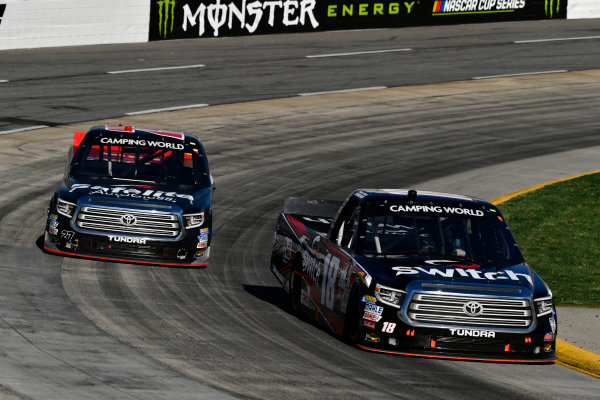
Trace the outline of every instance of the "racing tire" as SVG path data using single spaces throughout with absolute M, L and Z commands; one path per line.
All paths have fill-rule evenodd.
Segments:
M 351 291 L 348 302 L 344 323 L 344 340 L 348 343 L 354 345 L 358 344 L 361 339 L 364 335 L 364 330 L 362 327 L 362 321 L 360 295 L 359 287 L 355 286 L 351 289 Z
M 294 259 L 290 273 L 289 285 L 288 287 L 289 291 L 290 305 L 292 313 L 299 317 L 307 317 L 300 300 L 302 288 L 301 264 L 301 260 L 299 260 L 297 255 Z

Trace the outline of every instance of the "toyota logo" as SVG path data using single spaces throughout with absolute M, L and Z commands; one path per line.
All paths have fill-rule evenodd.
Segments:
M 121 215 L 120 221 L 122 225 L 130 226 L 135 224 L 137 220 L 135 216 L 131 214 L 127 214 L 122 216 Z
M 472 316 L 477 316 L 482 314 L 483 312 L 483 306 L 479 303 L 474 301 L 470 301 L 466 303 L 465 303 L 463 307 L 463 310 L 467 315 Z

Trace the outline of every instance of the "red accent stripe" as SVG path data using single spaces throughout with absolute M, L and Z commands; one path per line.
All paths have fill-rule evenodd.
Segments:
M 523 363 L 548 363 L 553 362 L 558 359 L 555 357 L 551 359 L 541 360 L 533 360 L 503 359 L 486 358 L 466 357 L 460 357 L 443 355 L 429 354 L 420 354 L 403 352 L 399 352 L 384 350 L 368 348 L 361 345 L 356 346 L 364 350 L 375 352 L 390 354 L 428 358 L 447 359 L 458 360 L 477 361 L 500 362 Z
M 76 131 L 75 131 L 73 143 L 73 155 L 77 150 L 77 149 L 82 141 L 86 134 L 86 132 Z
M 83 258 L 88 258 L 101 260 L 121 262 L 141 264 L 155 265 L 178 266 L 191 266 L 189 267 L 198 266 L 207 266 L 209 262 L 191 264 L 169 263 L 144 261 L 113 258 L 96 256 L 91 256 L 74 253 L 71 253 L 58 250 L 51 249 L 44 245 L 44 250 L 53 253 L 78 257 Z

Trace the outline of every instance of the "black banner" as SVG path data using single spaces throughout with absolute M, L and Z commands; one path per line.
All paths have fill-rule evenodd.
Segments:
M 5 4 L 0 4 L 0 24 L 1 24 L 3 16 L 5 12 L 6 6 Z
M 566 18 L 567 0 L 411 0 L 405 1 L 383 0 L 151 0 L 151 7 L 149 40 L 162 40 L 188 38 L 230 36 L 354 29 L 402 27 L 407 26 L 464 23 Z

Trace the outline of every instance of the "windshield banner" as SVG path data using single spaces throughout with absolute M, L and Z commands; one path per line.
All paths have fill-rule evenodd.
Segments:
M 519 20 L 566 18 L 567 0 L 416 0 L 403 1 L 382 0 L 151 0 L 149 40 L 162 40 L 188 38 L 231 36 L 259 34 L 305 32 L 334 30 L 361 29 L 478 22 L 493 22 Z

